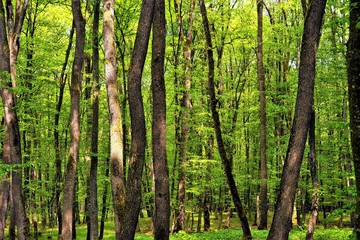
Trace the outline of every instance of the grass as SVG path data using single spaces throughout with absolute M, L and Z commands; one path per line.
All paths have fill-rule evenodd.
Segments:
M 170 240 L 232 240 L 241 239 L 242 233 L 239 223 L 237 223 L 237 219 L 232 219 L 231 228 L 218 230 L 212 228 L 209 232 L 191 233 L 181 232 L 171 235 Z M 347 240 L 355 239 L 352 234 L 352 229 L 348 228 L 340 228 L 334 227 L 325 229 L 322 225 L 316 227 L 314 238 L 316 240 L 336 240 L 349 239 Z M 153 239 L 152 233 L 150 228 L 151 224 L 151 218 L 142 218 L 140 221 L 140 231 L 136 233 L 135 240 L 148 240 Z M 307 228 L 294 227 L 290 234 L 289 240 L 305 239 Z M 104 240 L 111 240 L 115 239 L 114 234 L 114 226 L 112 222 L 107 222 L 105 225 Z M 53 239 L 57 239 L 57 229 L 47 229 L 43 231 L 39 240 Z M 269 230 L 260 231 L 253 227 L 252 232 L 253 239 L 260 240 L 266 239 Z M 79 225 L 77 228 L 77 239 L 81 240 L 86 239 L 86 231 L 87 233 L 86 225 Z M 215 222 L 213 222 L 213 226 L 215 226 Z

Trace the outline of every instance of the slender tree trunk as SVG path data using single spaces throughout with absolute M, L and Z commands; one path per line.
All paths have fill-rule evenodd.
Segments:
M 208 85 L 210 100 L 211 109 L 218 146 L 219 154 L 220 154 L 225 171 L 228 183 L 235 207 L 237 211 L 238 216 L 242 224 L 243 235 L 243 239 L 252 239 L 250 230 L 246 214 L 241 202 L 232 172 L 231 165 L 229 160 L 225 149 L 221 131 L 219 115 L 217 111 L 216 104 L 217 100 L 215 95 L 214 72 L 214 61 L 213 56 L 211 35 L 210 30 L 205 4 L 203 0 L 199 0 L 205 35 L 206 37 L 206 41 L 208 60 Z
M 3 158 L 4 163 L 14 164 L 18 165 L 22 164 L 21 144 L 19 126 L 16 108 L 16 97 L 11 90 L 15 85 L 16 67 L 15 63 L 19 52 L 19 39 L 27 7 L 28 2 L 25 0 L 22 6 L 17 1 L 15 16 L 13 15 L 12 1 L 6 1 L 8 28 L 6 32 L 4 7 L 1 0 L 0 7 L 0 75 L 2 84 L 0 91 L 4 109 L 5 131 Z M 15 167 L 13 172 L 11 172 L 11 189 L 13 204 L 11 204 L 13 216 L 15 217 L 18 233 L 18 239 L 29 239 L 30 235 L 29 222 L 26 216 L 25 207 L 23 199 L 22 174 L 21 168 Z M 1 203 L 2 215 L 0 218 L 5 221 L 8 189 L 6 181 L 2 185 L 1 193 L 3 198 Z M 8 43 L 7 35 L 10 38 Z M 15 23 L 15 18 L 18 20 Z
M 279 240 L 284 239 L 288 239 L 292 224 L 291 218 L 293 209 L 299 174 L 311 117 L 311 113 L 313 105 L 316 55 L 320 37 L 320 33 L 326 0 L 314 0 L 308 12 L 304 27 L 300 60 L 299 75 L 298 92 L 295 109 L 295 113 L 287 152 L 282 174 L 279 194 L 277 199 L 273 221 L 268 237 L 268 239 L 274 239 Z
M 129 71 L 129 80 L 128 87 L 131 127 L 132 134 L 128 174 L 126 185 L 125 215 L 122 220 L 121 233 L 121 240 L 133 239 L 138 221 L 139 211 L 140 213 L 141 198 L 142 172 L 145 158 L 146 136 L 145 119 L 143 102 L 141 90 L 141 82 L 142 74 L 147 52 L 154 9 L 155 4 L 154 0 L 143 0 L 139 22 Z
M 268 209 L 267 198 L 267 177 L 266 144 L 266 104 L 265 81 L 265 77 L 263 63 L 263 30 L 262 32 L 263 24 L 263 0 L 258 0 L 257 3 L 258 29 L 258 34 L 257 39 L 258 43 L 257 50 L 257 69 L 259 89 L 260 109 L 260 177 L 261 181 L 260 185 L 259 202 L 259 208 L 260 212 L 259 219 L 259 224 L 258 229 L 262 230 L 267 228 L 267 213 Z
M 347 46 L 347 62 L 348 84 L 349 100 L 350 122 L 351 139 L 352 151 L 355 175 L 355 183 L 357 191 L 355 217 L 355 230 L 356 238 L 360 240 L 360 70 L 359 66 L 360 58 L 360 30 L 358 26 L 359 25 L 360 11 L 360 0 L 350 0 L 350 29 L 349 38 Z
M 92 51 L 93 55 L 92 57 L 93 75 L 93 86 L 92 109 L 92 118 L 91 125 L 92 123 L 91 136 L 91 144 L 90 171 L 88 183 L 89 194 L 88 199 L 88 207 L 87 207 L 89 222 L 89 236 L 91 240 L 98 240 L 98 195 L 97 191 L 98 159 L 98 146 L 99 124 L 99 93 L 100 89 L 99 80 L 100 76 L 99 71 L 99 26 L 100 4 L 100 0 L 94 0 L 94 14 L 92 39 L 93 43 Z
M 313 190 L 312 209 L 309 221 L 306 239 L 309 240 L 313 239 L 313 236 L 315 229 L 318 214 L 319 202 L 319 191 L 320 185 L 318 180 L 317 169 L 316 153 L 315 148 L 315 111 L 313 110 L 312 112 L 310 124 L 309 129 L 309 144 L 310 148 L 308 158 L 308 162 L 310 170 L 310 172 L 312 180 Z
M 105 222 L 107 213 L 107 204 L 108 186 L 108 181 L 105 181 L 104 186 L 104 191 L 102 195 L 102 201 L 101 216 L 99 234 L 99 240 L 102 240 L 103 238 L 104 230 L 105 226 Z M 108 179 L 109 175 L 109 160 L 107 157 L 106 161 L 106 165 L 105 178 Z
M 60 149 L 59 128 L 60 113 L 61 111 L 66 83 L 66 76 L 65 72 L 67 67 L 69 57 L 72 46 L 74 31 L 75 27 L 73 21 L 73 25 L 71 29 L 69 37 L 69 41 L 65 56 L 65 61 L 64 61 L 60 77 L 59 94 L 58 99 L 56 105 L 56 112 L 54 118 L 54 137 L 55 159 L 55 165 L 56 169 L 55 176 L 54 198 L 56 210 L 58 222 L 58 234 L 61 235 L 62 223 L 62 217 L 60 199 L 61 190 L 62 174 L 62 161 Z
M 154 229 L 154 239 L 164 240 L 169 239 L 170 214 L 169 177 L 166 152 L 166 98 L 164 76 L 164 62 L 166 41 L 165 14 L 165 4 L 164 0 L 155 0 L 155 6 L 153 24 L 152 62 L 152 87 L 153 108 L 152 131 L 152 142 L 153 168 L 155 183 L 155 195 L 154 199 L 155 203 L 154 220 L 153 219 Z
M 72 74 L 70 90 L 71 101 L 70 126 L 71 135 L 70 138 L 70 153 L 68 159 L 65 175 L 63 208 L 62 229 L 59 239 L 64 240 L 71 240 L 73 236 L 73 221 L 75 197 L 75 189 L 77 166 L 79 157 L 80 135 L 80 96 L 81 92 L 82 70 L 84 59 L 85 31 L 85 21 L 82 15 L 81 8 L 81 0 L 72 0 L 72 9 L 76 31 L 76 39 L 75 54 L 72 69 Z
M 114 0 L 104 0 L 104 7 L 103 30 L 104 38 L 105 60 L 105 74 L 110 123 L 110 166 L 111 180 L 114 214 L 116 238 L 117 240 L 121 239 L 120 235 L 121 227 L 121 222 L 125 215 L 125 180 L 123 166 L 123 143 L 122 120 L 119 97 L 118 85 L 116 71 L 117 67 L 115 54 L 116 52 L 114 32 Z
M 176 6 L 178 26 L 180 32 L 179 34 L 183 49 L 183 55 L 185 59 L 185 67 L 184 65 L 185 73 L 184 79 L 181 84 L 184 90 L 182 92 L 182 98 L 180 104 L 181 109 L 180 112 L 180 121 L 179 164 L 179 168 L 178 179 L 179 177 L 178 188 L 177 208 L 175 211 L 174 221 L 174 225 L 172 228 L 172 232 L 177 232 L 185 229 L 185 218 L 186 182 L 186 171 L 187 149 L 187 144 L 189 128 L 188 122 L 191 105 L 190 99 L 191 79 L 191 66 L 192 44 L 192 28 L 194 16 L 195 0 L 190 0 L 189 25 L 185 36 L 183 26 L 183 19 L 182 19 L 180 6 Z

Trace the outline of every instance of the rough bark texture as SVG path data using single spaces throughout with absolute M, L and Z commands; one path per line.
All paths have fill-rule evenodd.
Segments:
M 267 213 L 268 209 L 267 196 L 267 172 L 266 149 L 266 104 L 265 81 L 265 77 L 263 63 L 263 29 L 263 0 L 258 0 L 257 3 L 258 29 L 257 42 L 258 40 L 257 53 L 257 75 L 259 87 L 260 114 L 260 177 L 261 181 L 260 185 L 259 202 L 259 224 L 258 229 L 262 230 L 267 228 Z
M 153 166 L 155 185 L 155 200 L 154 218 L 153 222 L 154 226 L 154 239 L 164 240 L 169 238 L 170 215 L 169 177 L 166 152 L 166 99 L 164 75 L 164 62 L 166 41 L 165 14 L 165 5 L 164 0 L 155 0 L 155 6 L 153 24 L 152 62 L 152 90 L 153 108 L 152 131 L 152 144 Z
M 355 219 L 355 228 L 356 238 L 360 240 L 360 68 L 359 64 L 360 60 L 360 30 L 359 26 L 360 10 L 360 0 L 350 0 L 350 31 L 348 43 L 347 48 L 347 61 L 348 83 L 349 100 L 350 122 L 351 140 L 354 168 L 356 181 L 355 181 L 357 192 L 356 202 Z
M 69 41 L 65 57 L 65 61 L 64 61 L 60 78 L 59 93 L 58 100 L 56 106 L 56 112 L 54 118 L 54 137 L 55 159 L 55 165 L 56 169 L 55 176 L 55 182 L 54 193 L 57 216 L 58 222 L 58 234 L 61 235 L 62 223 L 62 218 L 60 198 L 61 193 L 62 173 L 62 160 L 60 152 L 60 143 L 58 125 L 59 127 L 60 114 L 63 102 L 64 92 L 66 81 L 65 73 L 67 66 L 70 53 L 72 46 L 74 31 L 74 22 L 70 32 Z
M 154 4 L 154 0 L 143 0 L 139 22 L 129 71 L 129 81 L 128 85 L 129 103 L 131 123 L 131 137 L 132 135 L 128 172 L 126 184 L 125 215 L 122 220 L 121 231 L 121 240 L 133 239 L 134 237 L 140 211 L 141 199 L 142 172 L 145 158 L 146 136 L 144 109 L 141 88 L 141 81 L 142 73 L 147 53 L 151 27 L 153 18 Z
M 320 33 L 326 0 L 314 0 L 311 5 L 305 20 L 300 59 L 298 88 L 294 119 L 290 135 L 289 143 L 281 179 L 280 189 L 275 208 L 275 212 L 268 239 L 284 240 L 288 238 L 292 223 L 291 219 L 301 164 L 304 152 L 314 99 L 314 85 L 316 57 L 317 49 L 320 37 Z
M 60 234 L 59 239 L 66 240 L 71 240 L 73 233 L 73 225 L 75 194 L 75 188 L 77 165 L 79 156 L 80 136 L 80 100 L 82 76 L 82 68 L 84 60 L 85 30 L 85 21 L 82 15 L 80 0 L 72 0 L 72 9 L 76 31 L 76 39 L 75 54 L 72 69 L 72 75 L 70 89 L 71 102 L 70 119 L 70 152 L 65 173 L 64 192 L 62 227 L 61 236 Z
M 222 135 L 219 116 L 216 106 L 217 102 L 215 94 L 214 73 L 214 61 L 213 56 L 211 35 L 210 30 L 205 4 L 203 0 L 199 0 L 204 29 L 205 34 L 206 38 L 207 54 L 208 58 L 208 87 L 210 98 L 210 102 L 212 115 L 214 123 L 215 132 L 218 145 L 218 150 L 221 157 L 227 180 L 229 187 L 237 213 L 242 225 L 243 235 L 243 239 L 252 239 L 250 230 L 246 214 L 241 202 L 232 172 L 231 165 L 227 155 L 223 140 Z
M 93 79 L 92 116 L 92 120 L 91 123 L 92 127 L 91 132 L 91 156 L 88 192 L 89 192 L 88 200 L 88 204 L 89 230 L 88 228 L 90 240 L 94 240 L 98 239 L 98 216 L 97 183 L 98 161 L 98 146 L 99 124 L 99 92 L 100 88 L 99 81 L 100 76 L 99 71 L 99 26 L 100 4 L 100 0 L 94 0 L 94 10 L 93 31 L 92 35 L 93 41 L 92 53 Z
M 110 168 L 113 203 L 115 223 L 116 239 L 121 239 L 120 234 L 121 222 L 125 214 L 125 180 L 123 166 L 123 143 L 122 120 L 119 97 L 119 93 L 116 70 L 117 69 L 116 60 L 116 56 L 114 28 L 114 0 L 104 0 L 104 11 L 103 24 L 105 59 L 105 74 L 108 103 L 110 122 Z
M 6 1 L 8 31 L 6 31 L 4 7 L 1 0 L 0 7 L 0 77 L 1 85 L 6 87 L 0 89 L 1 96 L 4 110 L 5 128 L 5 133 L 3 155 L 3 159 L 4 163 L 17 164 L 22 164 L 22 160 L 20 134 L 17 114 L 16 109 L 16 96 L 12 93 L 11 89 L 14 85 L 11 80 L 12 73 L 16 72 L 15 63 L 18 55 L 19 39 L 27 6 L 27 2 L 25 0 L 21 8 L 20 2 L 17 2 L 17 10 L 14 18 L 11 1 Z M 29 239 L 30 235 L 29 226 L 29 222 L 26 216 L 23 200 L 22 173 L 21 169 L 15 168 L 15 171 L 11 172 L 11 179 L 10 186 L 12 197 L 11 211 L 14 218 L 10 220 L 17 225 L 17 233 L 18 239 Z M 6 179 L 2 183 L 0 203 L 1 205 L 1 219 L 0 224 L 2 235 L 6 217 L 6 210 L 9 191 L 9 186 Z M 13 63 L 13 71 L 10 70 Z M 15 16 L 18 21 L 14 22 Z M 9 43 L 7 37 L 7 36 L 9 36 Z
M 315 229 L 318 214 L 319 200 L 319 188 L 320 186 L 317 173 L 317 164 L 316 157 L 315 144 L 316 146 L 315 139 L 315 113 L 313 109 L 311 116 L 311 118 L 309 130 L 309 148 L 308 163 L 312 180 L 313 190 L 312 206 L 311 213 L 309 221 L 306 239 L 309 240 L 313 239 L 313 236 Z
M 188 28 L 185 35 L 183 27 L 183 19 L 182 19 L 180 6 L 176 5 L 177 18 L 180 37 L 180 41 L 182 45 L 183 49 L 183 55 L 185 60 L 185 64 L 184 68 L 185 72 L 184 80 L 180 81 L 181 88 L 183 88 L 182 93 L 182 98 L 180 104 L 180 116 L 179 157 L 179 171 L 178 176 L 179 180 L 178 184 L 177 209 L 175 210 L 174 223 L 172 231 L 177 232 L 185 229 L 185 212 L 186 190 L 186 173 L 187 151 L 187 145 L 189 129 L 188 122 L 191 105 L 190 99 L 191 79 L 191 66 L 192 44 L 192 28 L 194 16 L 195 0 L 191 0 L 190 3 L 189 19 Z

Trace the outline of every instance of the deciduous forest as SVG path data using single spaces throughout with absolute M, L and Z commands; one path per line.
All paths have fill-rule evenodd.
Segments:
M 61 240 L 84 239 L 92 240 L 105 239 L 127 240 L 136 239 L 262 239 L 275 240 L 298 239 L 360 239 L 360 0 L 144 0 L 0 0 L 0 72 L 1 116 L 0 139 L 0 239 L 56 239 Z

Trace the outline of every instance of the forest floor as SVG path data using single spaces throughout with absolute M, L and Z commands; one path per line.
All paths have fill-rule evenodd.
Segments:
M 170 240 L 237 240 L 242 238 L 242 231 L 238 219 L 235 217 L 230 220 L 230 228 L 217 229 L 218 221 L 213 219 L 212 226 L 208 232 L 196 232 L 196 227 L 197 221 L 194 221 L 193 231 L 188 233 L 184 232 L 181 232 L 171 235 Z M 339 228 L 334 224 L 329 223 L 330 227 L 327 228 L 322 224 L 317 225 L 315 231 L 314 240 L 330 240 L 355 239 L 352 233 L 352 229 L 348 227 Z M 135 240 L 149 240 L 153 239 L 152 233 L 151 220 L 150 218 L 145 217 L 140 219 L 138 230 L 136 234 Z M 305 239 L 307 228 L 306 226 L 301 227 L 296 225 L 291 232 L 289 239 L 292 240 Z M 114 224 L 110 221 L 105 223 L 104 240 L 115 240 Z M 57 239 L 57 229 L 47 229 L 43 231 L 38 239 L 40 240 L 51 239 Z M 256 226 L 252 226 L 252 235 L 253 239 L 260 240 L 266 239 L 269 230 L 258 231 Z M 77 227 L 77 239 L 82 240 L 86 240 L 86 233 L 87 231 L 85 223 Z M 224 227 L 226 219 L 224 216 Z

